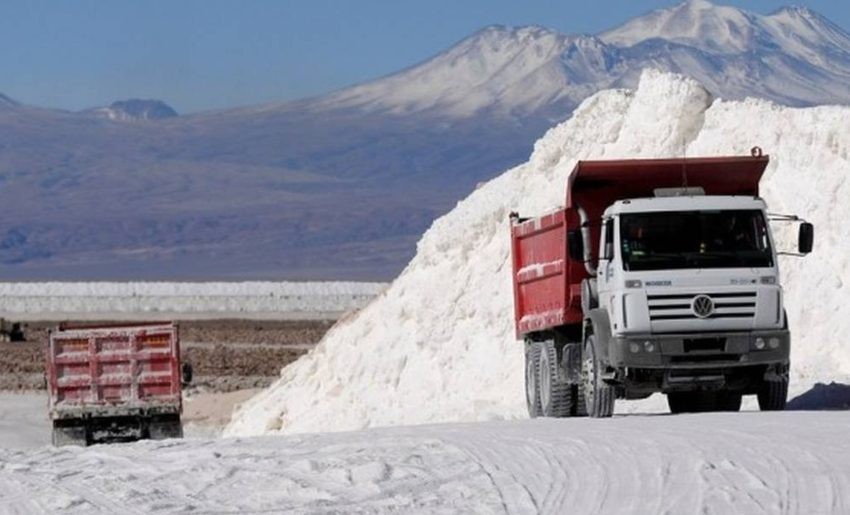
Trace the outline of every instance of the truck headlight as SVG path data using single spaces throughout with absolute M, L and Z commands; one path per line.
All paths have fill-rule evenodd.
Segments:
M 631 353 L 636 353 L 640 352 L 640 346 L 637 342 L 633 342 L 629 344 L 629 349 Z
M 760 277 L 760 283 L 766 285 L 771 285 L 776 284 L 776 277 L 774 276 L 764 276 Z
M 650 353 L 655 351 L 654 343 L 648 340 L 644 342 L 644 347 L 645 351 Z
M 765 348 L 766 344 L 765 340 L 763 338 L 759 337 L 755 339 L 754 345 L 756 349 L 761 350 Z
M 632 279 L 634 280 L 626 280 L 625 283 L 625 287 L 631 289 L 636 288 L 640 288 L 642 287 L 642 283 L 640 280 L 636 280 Z
M 770 348 L 771 349 L 775 349 L 779 348 L 780 343 L 780 339 L 776 337 L 772 337 L 768 340 L 768 344 Z

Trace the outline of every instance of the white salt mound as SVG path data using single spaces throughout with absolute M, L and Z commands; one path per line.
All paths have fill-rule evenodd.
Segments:
M 816 252 L 805 259 L 781 258 L 790 322 L 794 335 L 792 394 L 806 390 L 814 381 L 837 380 L 850 376 L 850 347 L 842 342 L 850 330 L 850 311 L 847 221 L 850 217 L 850 182 L 846 181 L 850 158 L 849 107 L 793 109 L 757 100 L 738 102 L 714 101 L 698 82 L 676 75 L 646 70 L 636 91 L 606 90 L 586 100 L 567 121 L 550 130 L 536 145 L 529 162 L 510 170 L 480 188 L 433 224 L 419 242 L 416 256 L 390 288 L 357 315 L 336 325 L 313 352 L 283 370 L 280 380 L 245 404 L 227 428 L 226 435 L 337 431 L 377 426 L 524 417 L 522 347 L 514 337 L 508 215 L 514 209 L 527 216 L 541 214 L 563 204 L 567 177 L 578 159 L 649 158 L 687 156 L 746 155 L 754 144 L 762 146 L 772 157 L 763 182 L 763 194 L 774 212 L 800 213 L 816 225 Z M 641 404 L 621 402 L 622 407 Z

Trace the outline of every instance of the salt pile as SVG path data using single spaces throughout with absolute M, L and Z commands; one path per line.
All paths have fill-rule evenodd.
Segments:
M 312 353 L 283 370 L 280 380 L 244 405 L 226 430 L 226 435 L 336 431 L 388 425 L 526 417 L 523 397 L 522 346 L 514 340 L 508 212 L 516 210 L 525 215 L 538 215 L 562 205 L 567 177 L 578 159 L 638 158 L 688 156 L 745 155 L 753 145 L 759 145 L 772 155 L 762 192 L 774 212 L 800 213 L 816 225 L 816 251 L 806 259 L 781 258 L 790 322 L 794 335 L 792 389 L 799 394 L 815 381 L 850 377 L 850 347 L 843 344 L 843 335 L 850 334 L 850 301 L 845 284 L 850 285 L 846 220 L 850 219 L 850 182 L 846 181 L 850 154 L 849 107 L 792 109 L 757 100 L 738 102 L 714 101 L 699 83 L 677 75 L 645 71 L 636 91 L 605 90 L 585 101 L 567 121 L 549 131 L 536 145 L 529 162 L 510 170 L 480 188 L 432 225 L 420 241 L 416 256 L 389 289 L 358 314 L 334 327 Z

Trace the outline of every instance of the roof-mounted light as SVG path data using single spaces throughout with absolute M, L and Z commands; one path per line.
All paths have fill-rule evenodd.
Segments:
M 674 187 L 672 188 L 655 188 L 653 191 L 655 197 L 672 197 L 695 196 L 702 196 L 706 194 L 702 187 Z

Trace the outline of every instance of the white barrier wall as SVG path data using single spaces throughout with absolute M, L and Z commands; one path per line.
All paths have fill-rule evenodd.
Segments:
M 0 283 L 0 315 L 12 318 L 34 319 L 55 316 L 96 315 L 111 316 L 124 314 L 133 315 L 177 314 L 210 316 L 285 317 L 309 317 L 317 315 L 338 315 L 347 311 L 361 308 L 387 287 L 382 283 L 342 282 L 89 282 L 74 283 L 52 282 L 16 283 Z

